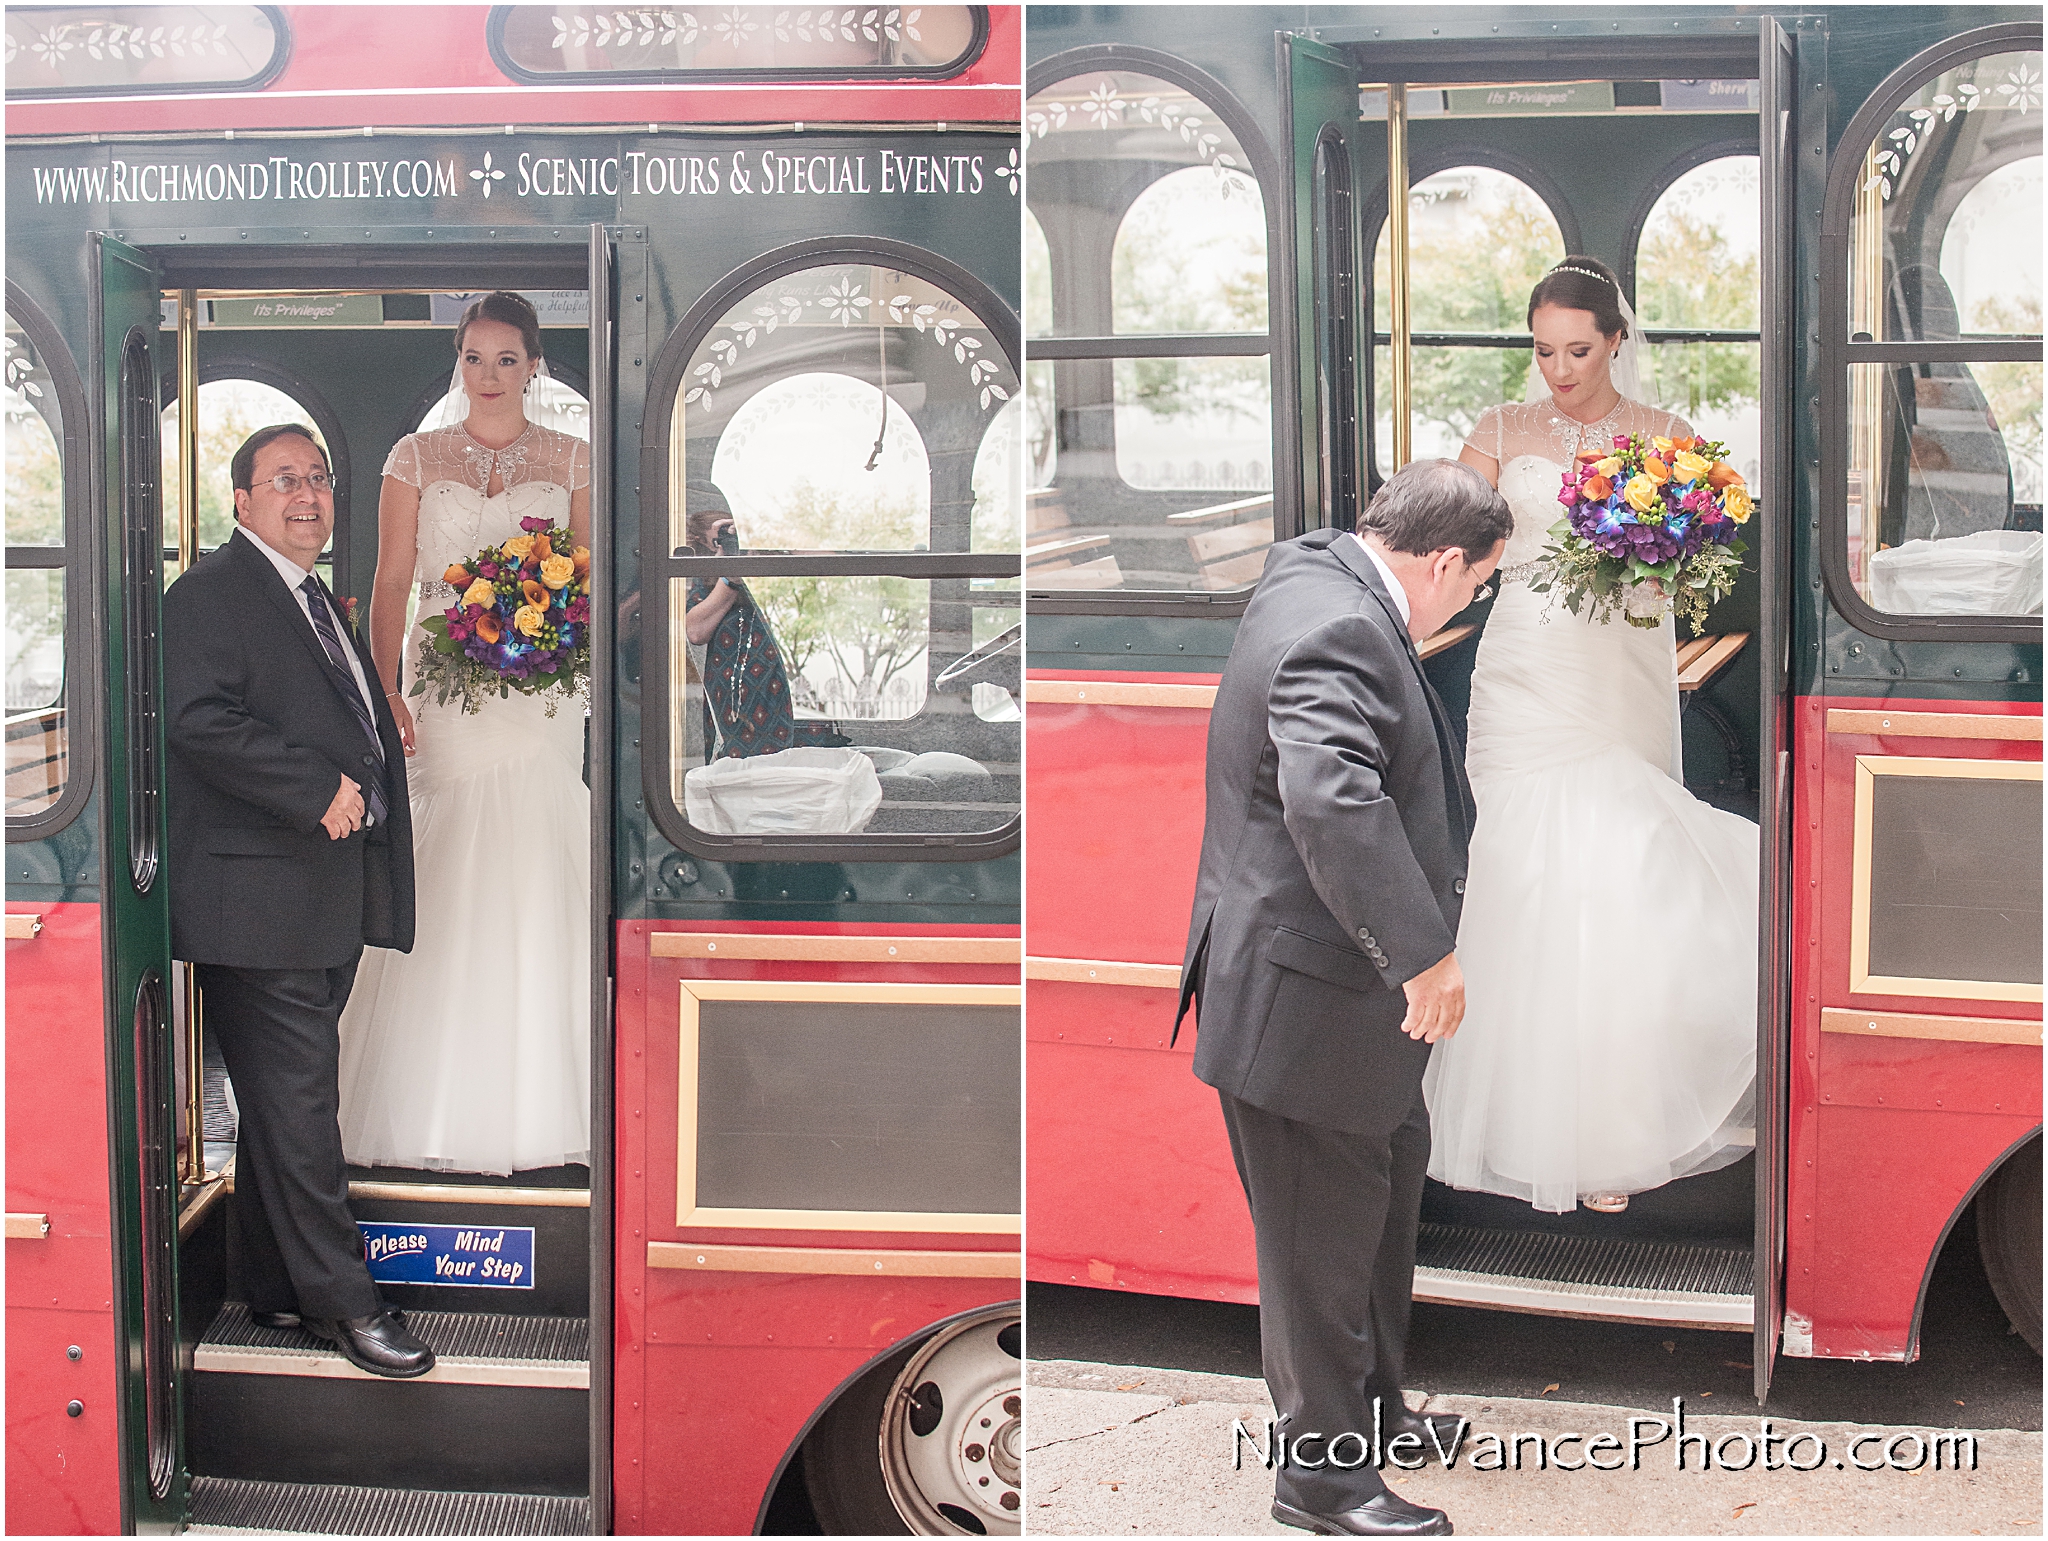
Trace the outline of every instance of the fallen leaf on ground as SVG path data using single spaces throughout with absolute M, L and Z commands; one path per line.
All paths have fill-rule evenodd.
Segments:
M 1542 1394 L 1546 1395 L 1552 1392 L 1560 1390 L 1560 1383 L 1550 1383 L 1544 1389 Z
M 1726 1367 L 1744 1370 L 1753 1368 L 1752 1363 L 1745 1361 L 1723 1361 Z
M 1756 1502 L 1750 1502 L 1735 1507 L 1732 1517 L 1736 1518 L 1740 1518 L 1745 1510 L 1756 1506 Z
M 1130 1391 L 1141 1388 L 1144 1383 L 1141 1381 L 1118 1385 L 1116 1389 L 1120 1391 Z
M 1660 1346 L 1668 1353 L 1675 1353 L 1676 1341 L 1667 1340 L 1662 1342 Z

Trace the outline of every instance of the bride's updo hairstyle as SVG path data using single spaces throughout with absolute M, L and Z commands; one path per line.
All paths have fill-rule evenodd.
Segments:
M 475 321 L 482 320 L 508 325 L 519 331 L 527 358 L 538 359 L 542 353 L 537 310 L 523 295 L 507 291 L 495 291 L 472 303 L 464 311 L 455 336 L 455 350 L 462 353 L 467 328 Z
M 1606 264 L 1589 257 L 1573 255 L 1549 271 L 1532 289 L 1524 322 L 1532 326 L 1535 310 L 1546 305 L 1591 313 L 1602 336 L 1627 338 L 1628 330 L 1622 315 L 1619 281 Z
M 1454 459 L 1417 460 L 1400 469 L 1382 485 L 1359 521 L 1359 533 L 1375 533 L 1390 549 L 1424 556 L 1450 546 L 1461 549 L 1468 563 L 1476 564 L 1513 533 L 1513 517 L 1502 495 L 1475 468 Z

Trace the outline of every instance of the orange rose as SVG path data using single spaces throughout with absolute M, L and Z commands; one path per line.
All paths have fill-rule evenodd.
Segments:
M 1653 482 L 1661 484 L 1669 480 L 1671 474 L 1668 466 L 1654 456 L 1647 456 L 1644 461 L 1643 472 L 1651 478 Z
M 1673 450 L 1680 452 L 1692 451 L 1699 441 L 1695 437 L 1683 436 L 1672 440 Z
M 1593 463 L 1605 458 L 1610 452 L 1606 450 L 1581 450 L 1574 458 L 1581 463 Z
M 471 583 L 473 575 L 461 564 L 452 564 L 444 572 L 443 581 L 456 589 L 465 589 Z
M 487 642 L 494 644 L 502 639 L 502 629 L 496 615 L 492 613 L 485 613 L 474 622 L 474 631 Z
M 553 554 L 551 542 L 546 534 L 540 534 L 535 537 L 533 548 L 533 555 L 536 560 L 544 561 Z
M 590 552 L 588 547 L 577 546 L 573 553 L 574 572 L 576 576 L 581 577 L 588 573 L 590 563 Z
M 539 583 L 531 579 L 525 579 L 520 586 L 521 593 L 527 604 L 545 611 L 550 601 L 548 591 Z
M 1605 500 L 1613 492 L 1613 483 L 1605 476 L 1596 474 L 1581 485 L 1581 496 L 1588 501 L 1597 502 Z
M 1725 461 L 1717 461 L 1709 471 L 1706 479 L 1709 485 L 1718 490 L 1733 484 L 1742 484 L 1744 480 L 1741 474 Z

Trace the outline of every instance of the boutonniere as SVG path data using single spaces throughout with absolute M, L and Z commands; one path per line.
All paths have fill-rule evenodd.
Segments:
M 358 599 L 353 596 L 339 596 L 339 602 L 342 607 L 345 621 L 352 634 L 360 635 L 358 615 Z

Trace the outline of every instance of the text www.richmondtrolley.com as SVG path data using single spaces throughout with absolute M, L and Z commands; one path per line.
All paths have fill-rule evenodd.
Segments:
M 1631 1416 L 1625 1436 L 1609 1432 L 1518 1433 L 1474 1432 L 1468 1420 L 1434 1415 L 1428 1437 L 1411 1432 L 1385 1438 L 1379 1400 L 1374 1398 L 1372 1430 L 1335 1432 L 1287 1430 L 1287 1418 L 1265 1420 L 1262 1433 L 1253 1433 L 1240 1418 L 1231 1424 L 1232 1466 L 1241 1469 L 1247 1454 L 1265 1468 L 1284 1466 L 1295 1470 L 1354 1469 L 1367 1465 L 1415 1471 L 1434 1461 L 1451 1470 L 1462 1462 L 1473 1471 L 1565 1470 L 1638 1471 L 1646 1461 L 1669 1460 L 1677 1470 L 1714 1471 L 1852 1469 L 1864 1471 L 1977 1470 L 1978 1454 L 1976 1435 L 1952 1431 L 1873 1430 L 1857 1434 L 1832 1451 L 1824 1437 L 1811 1431 L 1784 1432 L 1761 1416 L 1755 1434 L 1737 1430 L 1712 1435 L 1687 1428 L 1683 1398 L 1673 1398 L 1673 1416 Z

